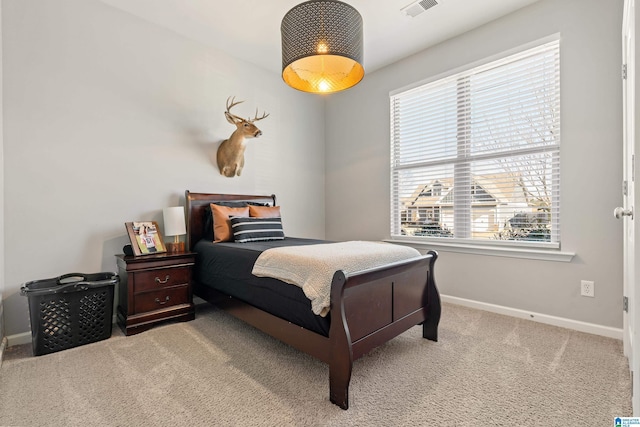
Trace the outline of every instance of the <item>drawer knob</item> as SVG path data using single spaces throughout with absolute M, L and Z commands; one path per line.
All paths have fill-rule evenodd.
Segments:
M 160 284 L 165 284 L 169 281 L 170 277 L 171 276 L 167 275 L 166 276 L 164 280 L 162 280 L 158 277 L 155 277 L 155 281 Z
M 158 298 L 155 299 L 155 302 L 161 305 L 163 305 L 167 303 L 170 299 L 169 295 L 168 297 L 167 295 L 164 301 L 162 301 Z

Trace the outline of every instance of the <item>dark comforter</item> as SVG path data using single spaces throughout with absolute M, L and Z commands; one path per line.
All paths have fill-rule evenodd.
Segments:
M 247 243 L 235 243 L 231 242 L 215 243 L 205 240 L 199 241 L 194 247 L 194 251 L 198 253 L 194 274 L 197 282 L 239 299 L 258 308 L 302 327 L 327 336 L 329 332 L 330 314 L 325 318 L 315 315 L 311 309 L 311 302 L 304 294 L 300 287 L 269 278 L 259 278 L 251 274 L 254 264 L 260 253 L 267 249 L 276 247 L 328 243 L 320 240 L 292 238 L 285 238 L 285 240 Z

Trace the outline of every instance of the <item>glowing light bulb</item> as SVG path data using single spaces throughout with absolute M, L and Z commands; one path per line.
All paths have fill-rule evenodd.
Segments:
M 326 80 L 322 79 L 318 84 L 318 89 L 322 92 L 326 92 L 330 90 L 330 85 Z
M 317 47 L 317 53 L 320 54 L 324 54 L 328 53 L 329 49 L 326 43 L 322 42 L 320 42 Z

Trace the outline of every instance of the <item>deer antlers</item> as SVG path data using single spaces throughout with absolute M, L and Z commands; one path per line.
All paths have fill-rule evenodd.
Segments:
M 258 110 L 256 107 L 256 113 L 254 118 L 249 121 L 252 122 L 253 122 L 261 120 L 269 116 L 269 113 L 264 112 L 262 116 L 258 118 L 257 116 L 258 114 Z
M 238 121 L 245 121 L 251 123 L 261 120 L 269 116 L 269 114 L 265 111 L 261 117 L 258 117 L 258 110 L 256 107 L 256 113 L 254 119 L 244 119 L 236 115 L 230 113 L 231 108 L 245 101 L 235 101 L 235 96 L 228 98 L 226 104 L 226 110 L 225 115 L 229 116 Z

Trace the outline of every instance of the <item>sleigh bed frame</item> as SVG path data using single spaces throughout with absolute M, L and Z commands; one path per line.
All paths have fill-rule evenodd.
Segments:
M 352 372 L 353 362 L 367 353 L 418 324 L 422 324 L 422 336 L 427 339 L 437 342 L 437 333 L 441 312 L 441 305 L 433 274 L 437 253 L 431 250 L 427 255 L 348 275 L 340 270 L 335 273 L 331 284 L 330 301 L 331 320 L 328 337 L 301 327 L 197 282 L 193 284 L 194 294 L 223 309 L 229 313 L 273 337 L 328 364 L 331 402 L 346 410 L 349 406 L 349 395 L 348 390 Z M 275 195 L 270 196 L 193 193 L 186 190 L 185 195 L 187 214 L 187 246 L 190 251 L 204 235 L 205 209 L 210 203 L 236 201 L 267 202 L 275 206 Z

